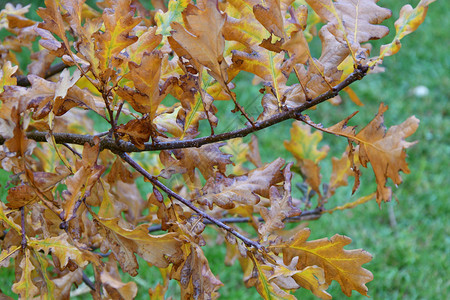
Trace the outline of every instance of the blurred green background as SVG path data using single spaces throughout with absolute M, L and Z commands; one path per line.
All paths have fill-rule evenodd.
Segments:
M 313 120 L 328 126 L 334 124 L 356 110 L 362 111 L 351 121 L 361 128 L 371 120 L 376 113 L 380 102 L 386 103 L 390 108 L 385 114 L 385 126 L 397 125 L 413 114 L 421 120 L 419 129 L 409 140 L 419 140 L 419 144 L 407 150 L 410 173 L 403 175 L 404 183 L 397 188 L 393 188 L 395 200 L 390 203 L 382 204 L 380 210 L 375 200 L 352 210 L 336 212 L 308 224 L 312 231 L 312 238 L 330 237 L 336 233 L 350 236 L 354 241 L 348 248 L 364 248 L 374 256 L 373 261 L 363 266 L 374 273 L 374 280 L 368 284 L 369 294 L 373 299 L 445 299 L 450 292 L 449 259 L 450 240 L 449 235 L 450 207 L 448 203 L 450 155 L 450 125 L 448 101 L 450 97 L 449 21 L 450 1 L 440 0 L 430 6 L 426 20 L 416 32 L 402 40 L 402 48 L 398 54 L 385 60 L 385 73 L 371 75 L 351 86 L 366 106 L 358 108 L 343 94 L 344 104 L 336 107 L 328 103 L 321 104 L 319 109 L 309 113 Z M 236 299 L 244 296 L 251 300 L 260 298 L 255 289 L 246 289 L 242 281 L 242 273 L 238 262 L 231 266 L 224 266 L 225 247 L 214 246 L 215 229 L 210 228 L 205 232 L 211 243 L 204 248 L 212 270 L 226 285 L 219 290 L 222 299 Z M 261 153 L 264 162 L 268 162 L 280 156 L 288 160 L 294 160 L 284 148 L 282 141 L 290 139 L 289 130 L 291 122 L 286 122 L 258 133 Z M 254 116 L 260 112 L 259 87 L 248 88 L 252 77 L 242 75 L 235 91 L 241 104 Z M 362 187 L 353 197 L 350 188 L 339 191 L 329 202 L 329 207 L 352 201 L 375 190 L 375 182 L 370 170 L 363 170 Z M 137 278 L 125 277 L 136 282 L 139 288 L 138 299 L 148 299 L 147 290 L 161 280 L 158 272 L 142 263 Z M 393 17 L 384 23 L 392 28 L 402 6 L 409 2 L 414 6 L 420 1 L 388 0 L 378 4 L 393 10 Z M 340 155 L 346 147 L 347 140 L 333 136 L 325 136 L 321 145 L 329 144 L 333 146 L 330 155 Z M 8 296 L 14 277 L 13 270 L 0 268 L 0 287 Z M 219 124 L 218 132 L 243 125 L 244 121 L 229 113 Z M 335 299 L 346 299 L 337 284 L 333 283 L 329 291 Z M 332 164 L 328 161 L 322 164 L 323 183 L 328 180 Z M 294 294 L 300 299 L 315 299 L 308 290 L 299 290 Z M 390 36 L 374 43 L 374 52 L 382 44 L 390 42 L 395 33 L 391 30 Z M 37 7 L 42 6 L 43 1 L 33 1 L 29 17 L 38 18 L 35 12 Z M 171 294 L 178 298 L 177 283 L 171 283 Z M 231 103 L 218 103 L 219 109 L 232 109 Z M 3 170 L 0 174 L 2 187 L 9 177 Z M 366 298 L 354 292 L 352 299 Z M 0 190 L 2 201 L 6 196 L 5 190 Z M 8 2 L 28 4 L 28 0 Z M 2 0 L 0 4 L 1 10 L 6 2 Z M 294 196 L 300 196 L 299 191 L 294 191 Z M 27 56 L 26 49 L 23 56 Z

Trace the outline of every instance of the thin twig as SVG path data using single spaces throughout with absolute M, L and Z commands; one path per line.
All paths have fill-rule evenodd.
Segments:
M 77 151 L 69 145 L 66 143 L 61 144 L 63 145 L 67 148 L 74 154 L 78 156 L 80 158 L 82 158 L 82 155 Z
M 323 209 L 319 208 L 315 208 L 317 209 L 307 211 L 303 211 L 301 215 L 284 219 L 283 221 L 284 223 L 289 222 L 296 222 L 308 220 L 314 220 L 318 219 L 322 215 Z M 221 222 L 227 224 L 247 223 L 251 222 L 251 219 L 247 217 L 231 217 L 227 218 L 217 219 Z M 149 233 L 162 230 L 162 225 L 153 225 L 148 228 Z M 215 224 L 208 220 L 202 220 L 203 224 L 208 225 Z M 261 217 L 257 217 L 259 222 L 263 222 L 265 220 Z
M 21 208 L 20 206 L 21 218 L 21 229 L 22 239 L 21 243 L 22 249 L 25 249 L 27 247 L 27 243 L 25 227 L 25 219 L 24 206 L 22 206 Z
M 229 226 L 222 222 L 209 215 L 205 212 L 191 203 L 191 201 L 186 199 L 174 192 L 149 173 L 144 169 L 134 160 L 126 153 L 118 153 L 122 159 L 132 166 L 136 170 L 140 173 L 153 184 L 170 196 L 181 202 L 199 215 L 203 218 L 209 221 L 219 227 L 227 231 L 243 241 L 247 246 L 257 248 L 255 249 L 260 250 L 263 248 L 259 243 L 252 240 L 244 236 Z
M 92 290 L 95 291 L 96 289 L 95 290 L 95 285 L 83 271 L 82 274 L 82 279 L 85 284 Z
M 275 115 L 265 120 L 257 122 L 253 124 L 240 129 L 220 134 L 205 137 L 183 140 L 178 140 L 154 143 L 145 143 L 144 149 L 139 149 L 130 142 L 121 141 L 117 142 L 110 138 L 106 137 L 101 140 L 100 149 L 108 149 L 114 152 L 132 152 L 153 151 L 197 147 L 201 147 L 202 145 L 214 143 L 240 137 L 244 137 L 248 135 L 289 119 L 296 119 L 300 116 L 302 112 L 331 98 L 337 96 L 340 91 L 354 82 L 361 79 L 367 74 L 368 68 L 366 65 L 356 70 L 343 81 L 337 85 L 331 90 L 299 106 Z M 66 133 L 54 133 L 53 135 L 57 144 L 67 143 L 83 145 L 87 142 L 92 145 L 95 143 L 92 135 L 81 135 Z M 46 142 L 45 136 L 47 132 L 32 131 L 27 133 L 27 138 L 40 142 Z M 0 135 L 0 145 L 5 142 L 5 138 Z

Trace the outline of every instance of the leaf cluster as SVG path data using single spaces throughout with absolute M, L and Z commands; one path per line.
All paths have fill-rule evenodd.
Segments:
M 327 128 L 311 120 L 304 112 L 328 100 L 337 106 L 342 100 L 338 93 L 344 90 L 357 105 L 363 104 L 349 86 L 372 72 L 380 71 L 383 60 L 399 51 L 402 38 L 416 29 L 424 20 L 430 0 L 422 0 L 416 7 L 404 6 L 395 24 L 396 34 L 392 42 L 382 46 L 373 57 L 370 41 L 386 36 L 389 29 L 380 23 L 391 16 L 390 10 L 380 7 L 375 0 L 267 0 L 204 0 L 192 2 L 186 0 L 152 1 L 150 10 L 136 0 L 104 0 L 91 7 L 82 0 L 45 0 L 45 7 L 36 12 L 43 20 L 39 22 L 26 18 L 28 7 L 7 5 L 0 12 L 0 26 L 11 34 L 0 44 L 0 150 L 1 168 L 11 173 L 7 201 L 0 203 L 1 254 L 0 265 L 7 268 L 13 260 L 16 276 L 12 291 L 24 298 L 70 298 L 72 286 L 87 282 L 94 298 L 135 298 L 138 290 L 134 282 L 124 282 L 120 272 L 139 275 L 138 257 L 161 270 L 163 282 L 149 291 L 150 298 L 163 298 L 172 279 L 178 281 L 183 299 L 210 299 L 218 297 L 222 281 L 211 270 L 201 247 L 212 242 L 204 235 L 205 225 L 214 224 L 227 251 L 225 263 L 240 262 L 246 287 L 255 287 L 264 299 L 295 299 L 291 292 L 304 287 L 321 299 L 330 299 L 327 289 L 333 280 L 338 282 L 344 294 L 350 296 L 353 290 L 367 296 L 366 283 L 373 279 L 371 272 L 362 267 L 373 258 L 363 249 L 345 250 L 351 239 L 337 234 L 329 239 L 308 240 L 311 231 L 300 224 L 289 231 L 284 227 L 287 222 L 315 219 L 339 209 L 347 209 L 374 199 L 381 205 L 393 197 L 388 178 L 396 185 L 402 182 L 399 172 L 409 173 L 405 149 L 415 144 L 404 140 L 416 131 L 420 121 L 413 116 L 400 124 L 386 129 L 383 124 L 387 106 L 381 104 L 375 118 L 360 130 L 347 124 L 356 113 Z M 268 163 L 261 162 L 256 135 L 247 140 L 242 137 L 292 118 L 291 139 L 283 144 L 296 161 L 287 163 L 282 157 Z M 370 167 L 375 175 L 377 187 L 375 192 L 343 206 L 329 207 L 329 201 L 338 188 L 349 185 L 349 177 L 354 177 L 353 193 L 360 187 L 361 167 Z M 237 76 L 242 72 L 254 74 L 254 83 L 261 86 L 261 106 L 257 116 L 249 114 L 234 91 Z M 319 147 L 323 132 L 346 138 L 349 146 L 339 158 L 332 157 L 332 173 L 329 182 L 323 182 L 319 163 L 328 157 L 329 146 Z M 235 131 L 216 133 L 218 122 L 227 122 L 224 112 L 218 110 L 217 101 L 227 101 L 233 104 L 233 112 L 247 123 Z M 26 71 L 18 68 L 17 52 L 38 42 L 39 50 L 33 53 Z M 322 45 L 320 57 L 314 57 L 308 43 L 317 35 Z M 294 197 L 292 188 L 293 176 L 302 178 L 302 198 Z M 153 191 L 143 198 L 136 183 L 141 176 Z M 108 132 L 95 132 L 93 122 L 108 124 Z M 95 281 L 91 282 L 83 271 L 92 265 Z M 252 231 L 247 232 L 232 223 L 248 222 Z

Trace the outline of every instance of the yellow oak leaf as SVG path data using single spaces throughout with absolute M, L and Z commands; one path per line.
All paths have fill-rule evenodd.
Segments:
M 279 273 L 274 276 L 275 280 L 270 280 L 270 278 L 273 274 L 273 266 L 261 263 L 253 254 L 249 252 L 248 257 L 245 261 L 247 261 L 246 265 L 247 270 L 251 272 L 250 278 L 246 278 L 246 286 L 255 286 L 258 292 L 262 297 L 263 299 L 292 300 L 296 299 L 293 295 L 289 294 L 289 292 L 282 288 L 277 281 Z M 245 267 L 242 264 L 242 259 L 240 259 L 241 263 L 242 267 Z
M 19 66 L 12 66 L 11 62 L 10 61 L 6 61 L 3 65 L 1 70 L 0 71 L 0 94 L 4 91 L 4 87 L 7 86 L 12 86 L 17 84 L 17 79 L 12 75 L 17 71 L 18 67 Z
M 399 19 L 395 22 L 396 34 L 392 42 L 388 44 L 381 46 L 380 51 L 380 55 L 375 61 L 371 62 L 371 66 L 377 63 L 385 57 L 390 56 L 396 54 L 400 50 L 401 46 L 400 40 L 409 34 L 415 31 L 423 22 L 427 13 L 428 5 L 436 0 L 421 0 L 418 4 L 414 9 L 409 4 L 402 7 L 400 14 Z
M 319 151 L 318 146 L 319 143 L 322 139 L 322 133 L 318 132 L 311 133 L 311 127 L 300 122 L 297 121 L 293 123 L 290 131 L 291 135 L 291 141 L 284 141 L 284 145 L 287 150 L 293 154 L 297 161 L 301 165 L 305 160 L 309 160 L 316 164 L 327 156 L 329 148 L 328 146 L 323 146 Z
M 322 299 L 330 299 L 332 298 L 330 294 L 326 292 L 328 286 L 325 282 L 325 275 L 323 269 L 317 266 L 309 266 L 301 270 L 295 269 L 296 261 L 295 258 L 289 266 L 284 265 L 280 258 L 276 257 L 276 264 L 273 268 L 273 274 L 269 278 L 269 280 L 275 280 L 280 283 L 284 283 L 286 285 L 292 285 L 288 287 L 294 287 L 292 283 L 287 280 L 292 279 L 297 283 L 299 287 L 305 288 L 310 290 L 313 294 Z
M 170 35 L 171 26 L 170 26 L 172 22 L 176 22 L 181 23 L 183 22 L 182 13 L 188 5 L 190 1 L 188 0 L 170 0 L 167 6 L 167 11 L 165 12 L 158 10 L 155 15 L 155 19 L 157 26 L 157 33 L 166 36 Z
M 131 0 L 115 0 L 113 6 L 104 10 L 102 17 L 105 30 L 96 32 L 93 36 L 96 42 L 96 50 L 95 55 L 99 61 L 99 67 L 102 71 L 109 67 L 110 61 L 124 49 L 138 40 L 138 36 L 131 35 L 134 28 L 142 19 L 138 17 L 134 17 L 135 9 L 131 5 Z
M 341 288 L 345 295 L 351 296 L 352 290 L 355 290 L 362 294 L 367 296 L 367 288 L 365 284 L 373 279 L 372 273 L 366 269 L 362 268 L 362 265 L 371 261 L 372 257 L 369 253 L 361 249 L 351 250 L 342 249 L 347 245 L 351 243 L 351 238 L 336 234 L 330 239 L 325 238 L 311 241 L 307 241 L 311 231 L 307 228 L 298 232 L 286 244 L 275 246 L 283 252 L 283 260 L 285 264 L 290 264 L 295 257 L 298 257 L 297 269 L 301 270 L 309 266 L 317 266 L 323 269 L 325 274 L 325 281 L 328 286 L 332 280 L 336 280 L 341 286 Z
M 67 233 L 63 233 L 56 237 L 50 237 L 42 240 L 32 237 L 28 240 L 27 245 L 37 251 L 43 250 L 46 255 L 50 252 L 58 258 L 62 270 L 65 268 L 69 262 L 70 259 L 78 265 L 78 266 L 82 268 L 91 262 L 96 262 L 94 255 L 86 251 L 80 249 L 69 243 L 69 237 Z
M 32 273 L 35 268 L 32 263 L 30 259 L 30 250 L 25 248 L 24 254 L 20 263 L 19 266 L 22 271 L 19 280 L 13 284 L 11 289 L 14 293 L 19 294 L 22 299 L 31 299 L 39 293 L 39 289 L 33 282 L 32 277 Z

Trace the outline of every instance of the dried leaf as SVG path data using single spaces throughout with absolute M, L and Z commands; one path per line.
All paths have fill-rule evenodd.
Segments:
M 228 66 L 223 56 L 225 41 L 222 34 L 222 29 L 227 16 L 219 11 L 217 0 L 205 0 L 205 9 L 201 10 L 190 3 L 182 13 L 185 20 L 186 29 L 178 22 L 171 22 L 173 39 L 187 51 L 191 57 L 209 69 L 212 76 L 224 86 L 226 86 L 227 78 L 227 74 L 225 71 Z
M 283 18 L 280 7 L 280 0 L 268 0 L 263 3 L 268 6 L 266 7 L 260 4 L 253 6 L 253 12 L 256 19 L 271 33 L 276 35 L 281 38 L 284 38 L 284 25 Z
M 269 188 L 282 180 L 281 168 L 285 162 L 283 159 L 279 158 L 271 163 L 251 171 L 246 175 L 235 177 L 226 177 L 220 173 L 216 173 L 216 178 L 210 178 L 202 189 L 203 196 L 197 199 L 198 202 L 211 208 L 214 203 L 222 208 L 229 209 L 234 207 L 238 204 L 245 205 L 256 205 L 260 200 L 259 196 L 269 198 Z
M 359 149 L 358 153 L 361 164 L 367 168 L 367 162 L 371 163 L 377 182 L 377 202 L 380 204 L 382 200 L 386 201 L 390 201 L 391 197 L 391 189 L 386 187 L 387 178 L 391 178 L 394 184 L 400 184 L 402 180 L 398 172 L 410 173 L 406 160 L 406 154 L 404 149 L 411 147 L 418 142 L 406 142 L 405 139 L 414 133 L 417 129 L 420 121 L 414 116 L 410 117 L 400 125 L 390 127 L 387 132 L 383 124 L 384 120 L 383 113 L 389 108 L 380 103 L 379 111 L 374 119 L 356 135 L 356 139 L 359 143 Z
M 267 266 L 262 264 L 256 259 L 252 253 L 249 253 L 248 256 L 249 256 L 248 260 L 253 262 L 253 266 L 252 277 L 255 276 L 255 277 L 250 279 L 248 283 L 250 285 L 255 285 L 258 292 L 264 299 L 268 299 L 291 300 L 296 299 L 295 297 L 284 290 L 277 285 L 274 281 L 270 281 L 269 278 L 270 275 L 266 274 L 265 270 L 267 269 Z
M 63 53 L 69 51 L 70 47 L 69 42 L 66 35 L 66 31 L 64 25 L 59 6 L 60 6 L 59 2 L 52 0 L 45 0 L 45 8 L 38 8 L 37 14 L 42 18 L 43 22 L 38 25 L 38 27 L 49 31 L 53 33 L 60 38 L 63 42 L 64 47 L 50 34 L 46 35 L 43 39 L 40 40 L 40 44 L 45 48 L 50 50 L 57 50 L 61 49 L 62 53 L 57 56 L 62 56 Z M 53 49 L 48 48 L 46 42 L 50 42 L 57 47 Z M 40 33 L 41 35 L 43 32 L 41 29 Z
M 362 166 L 367 167 L 367 163 L 370 162 L 376 178 L 377 184 L 377 201 L 379 205 L 383 201 L 390 201 L 392 196 L 392 192 L 390 188 L 386 186 L 387 179 L 391 178 L 396 185 L 402 182 L 399 172 L 409 173 L 409 169 L 405 160 L 406 156 L 404 149 L 411 147 L 418 142 L 406 142 L 405 139 L 414 133 L 418 127 L 420 121 L 414 116 L 410 117 L 400 125 L 390 127 L 387 131 L 384 125 L 384 119 L 383 114 L 389 108 L 382 103 L 376 116 L 369 124 L 356 134 L 354 126 L 347 126 L 347 121 L 357 113 L 354 113 L 340 122 L 328 128 L 324 128 L 319 124 L 315 124 L 306 116 L 301 119 L 318 130 L 346 137 L 351 141 L 359 145 L 356 150 L 360 162 Z M 358 181 L 358 174 L 355 174 L 355 176 Z
M 224 284 L 211 272 L 208 261 L 200 247 L 194 244 L 191 244 L 190 252 L 187 257 L 184 263 L 175 274 L 171 273 L 171 277 L 180 281 L 181 293 L 182 299 L 214 299 L 218 297 L 217 289 Z
M 124 140 L 128 140 L 135 145 L 138 149 L 143 150 L 145 149 L 145 143 L 148 142 L 154 130 L 150 117 L 147 115 L 140 119 L 134 119 L 123 125 L 118 126 L 117 132 Z
M 134 252 L 150 264 L 162 268 L 169 266 L 168 257 L 172 261 L 176 260 L 180 254 L 181 242 L 176 239 L 177 234 L 173 233 L 169 233 L 162 235 L 150 235 L 148 232 L 148 225 L 144 224 L 138 226 L 132 230 L 123 228 L 119 223 L 119 218 L 109 219 L 102 219 L 95 216 L 96 223 L 100 226 L 102 236 L 106 239 L 107 243 L 104 244 L 103 247 L 110 249 L 119 263 L 123 271 L 128 273 L 133 276 L 137 275 L 138 264 Z
M 125 77 L 132 81 L 137 90 L 133 90 L 129 88 L 119 88 L 117 91 L 118 95 L 122 97 L 138 112 L 145 114 L 150 114 L 150 120 L 153 120 L 159 105 L 166 95 L 168 91 L 164 92 L 160 91 L 159 85 L 161 70 L 162 53 L 158 51 L 154 51 L 148 54 L 144 54 L 140 66 L 133 62 L 128 63 L 130 71 Z
M 115 278 L 105 271 L 101 273 L 100 278 L 109 296 L 114 299 L 125 299 L 123 300 L 133 299 L 136 297 L 138 290 L 136 283 L 132 282 L 125 283 Z
M 30 204 L 37 199 L 36 195 L 34 192 L 33 188 L 28 185 L 24 184 L 19 185 L 8 190 L 8 195 L 6 199 L 9 202 L 5 204 L 7 205 L 6 206 L 11 209 L 17 209 L 19 208 Z
M 391 11 L 387 9 L 380 7 L 376 4 L 377 0 L 363 0 L 359 1 L 345 0 L 340 0 L 335 2 L 330 0 L 321 0 L 317 1 L 307 0 L 306 1 L 320 17 L 329 22 L 320 31 L 320 36 L 323 48 L 320 60 L 325 66 L 325 70 L 330 70 L 336 67 L 351 53 L 355 63 L 366 57 L 365 50 L 360 44 L 373 39 L 379 39 L 387 35 L 389 31 L 386 27 L 378 25 L 384 20 L 391 16 Z
M 261 208 L 260 213 L 265 222 L 258 230 L 263 238 L 263 241 L 266 241 L 269 235 L 285 227 L 283 220 L 290 217 L 296 216 L 301 214 L 301 210 L 293 206 L 291 194 L 291 184 L 292 174 L 290 170 L 292 163 L 290 163 L 285 168 L 283 172 L 284 177 L 283 196 L 275 186 L 270 187 L 270 210 L 264 207 Z

